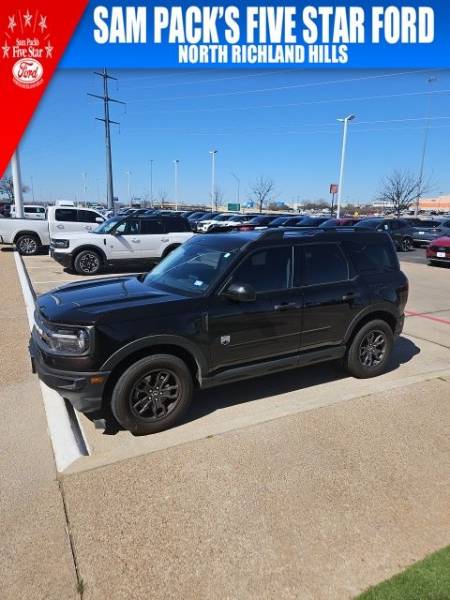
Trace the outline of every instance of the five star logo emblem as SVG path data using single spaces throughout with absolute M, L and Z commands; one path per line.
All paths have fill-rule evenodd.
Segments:
M 53 48 L 54 47 L 50 45 L 50 40 L 45 47 L 46 52 L 46 56 L 47 58 L 52 57 Z
M 27 8 L 27 14 L 26 12 L 23 16 L 24 20 L 24 26 L 27 27 L 27 26 L 31 27 L 32 15 Z
M 40 25 L 38 25 L 42 33 L 46 28 L 47 30 L 47 26 L 46 21 L 47 17 L 42 15 L 40 17 L 39 24 Z
M 3 58 L 9 57 L 9 52 L 10 48 L 7 43 L 6 40 L 5 42 L 1 49 L 2 49 L 3 53 Z
M 13 32 L 15 27 L 16 27 L 15 15 L 11 15 L 13 16 L 9 16 L 8 19 L 9 20 L 8 29 L 10 29 L 12 33 Z

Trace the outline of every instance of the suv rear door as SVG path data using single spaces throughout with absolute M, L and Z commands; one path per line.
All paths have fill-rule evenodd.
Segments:
M 291 244 L 283 246 L 257 249 L 243 259 L 236 267 L 224 287 L 231 281 L 250 284 L 256 291 L 256 300 L 249 302 L 232 302 L 219 293 L 211 297 L 208 313 L 208 323 L 211 369 L 216 370 L 239 364 L 278 357 L 298 352 L 300 344 L 300 306 L 293 301 L 291 283 L 292 279 L 293 253 Z
M 302 309 L 301 348 L 304 349 L 342 343 L 349 324 L 360 309 L 362 297 L 351 267 L 339 243 L 335 242 L 323 242 L 296 246 L 295 252 L 294 294 Z

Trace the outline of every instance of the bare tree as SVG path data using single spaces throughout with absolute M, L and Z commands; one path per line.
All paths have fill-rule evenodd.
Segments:
M 6 176 L 0 179 L 0 196 L 12 204 L 14 201 L 14 192 L 13 181 L 11 176 Z M 25 185 L 22 188 L 22 192 L 25 193 L 29 191 L 29 187 Z
M 224 197 L 223 193 L 219 187 L 215 187 L 213 201 L 213 203 L 215 211 L 217 211 L 219 206 L 223 205 L 223 197 Z
M 395 170 L 383 180 L 377 199 L 382 202 L 389 203 L 393 208 L 398 217 L 401 212 L 410 208 L 422 194 L 426 193 L 428 186 L 420 178 L 408 171 Z
M 269 204 L 273 199 L 273 194 L 275 187 L 274 181 L 268 177 L 267 179 L 262 176 L 260 176 L 256 181 L 252 187 L 251 190 L 254 199 L 255 199 L 258 210 L 262 212 L 265 204 Z
M 168 193 L 164 190 L 160 190 L 157 197 L 157 201 L 160 205 L 163 209 L 165 202 L 166 204 L 169 198 Z

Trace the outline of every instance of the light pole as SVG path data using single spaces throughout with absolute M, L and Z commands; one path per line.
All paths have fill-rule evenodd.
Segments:
M 128 201 L 130 209 L 132 207 L 131 190 L 131 171 L 127 170 L 129 171 L 126 171 L 127 179 L 127 183 Z
M 149 186 L 150 190 L 150 206 L 153 207 L 153 164 L 154 160 L 152 159 L 151 158 L 149 162 L 150 172 Z
M 23 209 L 22 182 L 21 177 L 21 171 L 20 164 L 19 151 L 17 148 L 15 152 L 11 158 L 11 169 L 13 185 L 14 196 L 15 210 L 15 214 L 16 218 L 24 218 Z
M 346 150 L 347 140 L 348 123 L 355 119 L 355 115 L 351 114 L 346 117 L 337 119 L 344 124 L 343 131 L 343 136 L 341 154 L 340 170 L 339 179 L 337 199 L 337 205 L 336 218 L 340 218 L 341 203 L 343 182 Z
M 87 193 L 87 184 L 86 182 L 87 178 L 87 174 L 86 172 L 82 172 L 83 190 L 83 200 L 86 207 Z
M 231 173 L 232 177 L 236 180 L 237 184 L 237 202 L 240 206 L 240 179 L 235 173 Z
M 178 172 L 180 161 L 177 159 L 173 161 L 174 165 L 175 188 L 175 210 L 178 210 L 179 196 L 179 181 Z
M 415 207 L 415 216 L 418 216 L 420 207 L 420 199 L 422 194 L 423 182 L 424 168 L 428 142 L 430 123 L 431 119 L 432 105 L 432 92 L 428 93 L 427 112 L 427 116 L 426 120 L 424 136 L 421 159 L 418 183 L 418 192 Z M 427 81 L 431 88 L 432 84 L 437 81 L 437 77 L 429 77 Z
M 211 211 L 214 212 L 215 208 L 214 203 L 215 205 L 215 159 L 216 155 L 218 152 L 218 150 L 214 149 L 210 151 L 210 153 L 212 157 L 212 161 L 211 182 Z

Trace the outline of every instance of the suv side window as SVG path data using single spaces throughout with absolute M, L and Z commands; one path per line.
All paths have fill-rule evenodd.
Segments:
M 300 268 L 297 267 L 294 279 L 294 285 L 297 287 L 301 285 L 319 285 L 346 281 L 350 278 L 349 265 L 345 256 L 339 245 L 335 243 L 330 243 L 326 244 L 309 244 L 297 248 L 298 253 L 303 252 L 303 261 L 298 261 Z
M 139 234 L 139 221 L 135 219 L 128 219 L 130 220 L 123 221 L 115 230 L 117 234 L 124 235 L 134 235 Z
M 65 208 L 60 208 L 55 210 L 55 220 L 58 221 L 73 222 L 77 222 L 77 209 Z
M 160 234 L 164 232 L 163 226 L 160 220 L 151 220 L 143 219 L 141 222 L 141 234 Z
M 164 224 L 165 232 L 169 233 L 170 232 L 182 232 L 191 231 L 188 225 L 183 218 L 168 218 L 164 220 Z
M 250 284 L 254 288 L 256 292 L 267 292 L 288 289 L 290 285 L 292 270 L 292 246 L 285 246 L 283 247 L 270 248 L 255 252 L 245 259 L 235 270 L 232 278 L 234 282 L 238 282 Z
M 390 244 L 383 242 L 374 242 L 366 243 L 351 241 L 344 241 L 342 245 L 346 253 L 349 257 L 356 271 L 361 274 L 378 273 L 391 270 L 398 270 L 398 260 L 394 250 Z
M 95 212 L 86 210 L 78 209 L 78 219 L 76 219 L 80 222 L 87 223 L 96 223 L 96 219 L 98 215 Z

